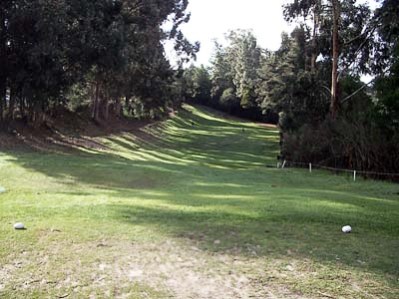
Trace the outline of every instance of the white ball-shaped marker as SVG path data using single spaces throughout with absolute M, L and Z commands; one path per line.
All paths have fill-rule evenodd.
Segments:
M 350 233 L 352 230 L 351 226 L 347 225 L 342 227 L 342 232 L 345 233 Z
M 0 193 L 5 193 L 6 191 L 6 189 L 5 188 L 0 186 Z
M 22 230 L 26 228 L 25 227 L 23 223 L 15 223 L 14 225 L 14 229 L 18 230 Z

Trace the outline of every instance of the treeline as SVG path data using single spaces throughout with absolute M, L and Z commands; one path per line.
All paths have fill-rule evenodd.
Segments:
M 251 32 L 243 31 L 230 32 L 227 36 L 228 44 L 224 46 L 217 44 L 210 68 L 191 66 L 185 73 L 186 96 L 192 100 L 224 110 L 230 113 L 253 119 L 278 122 L 282 135 L 282 157 L 291 161 L 320 164 L 340 168 L 351 168 L 364 171 L 399 172 L 399 20 L 399 4 L 397 0 L 380 1 L 381 6 L 373 12 L 366 4 L 359 4 L 355 1 L 294 0 L 283 7 L 287 21 L 296 23 L 298 27 L 290 34 L 283 33 L 281 47 L 276 51 L 259 48 L 256 39 Z M 372 80 L 367 85 L 360 79 L 364 75 L 369 75 Z
M 190 15 L 185 12 L 188 4 L 187 0 L 2 0 L 0 4 L 0 122 L 9 122 L 18 117 L 36 125 L 44 122 L 45 117 L 60 107 L 77 107 L 86 106 L 90 111 L 92 118 L 98 122 L 106 122 L 110 115 L 119 115 L 124 111 L 138 117 L 157 117 L 165 113 L 168 106 L 172 106 L 181 100 L 181 88 L 176 82 L 176 76 L 164 54 L 163 42 L 169 40 L 173 42 L 175 49 L 180 55 L 182 63 L 193 57 L 198 50 L 199 44 L 189 44 L 178 27 L 189 20 Z M 169 30 L 164 30 L 163 24 L 168 20 L 171 26 Z

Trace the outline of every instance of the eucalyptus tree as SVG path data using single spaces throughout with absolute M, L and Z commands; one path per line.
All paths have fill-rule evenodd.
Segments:
M 337 0 L 295 0 L 284 6 L 284 10 L 285 18 L 289 21 L 298 21 L 304 25 L 311 33 L 309 42 L 311 49 L 311 65 L 310 69 L 314 72 L 317 68 L 317 57 L 322 55 L 324 59 L 330 61 L 331 66 L 330 111 L 333 118 L 335 118 L 340 105 L 339 100 L 339 87 L 338 89 L 339 78 L 346 73 L 352 73 L 367 72 L 367 67 L 372 45 L 370 37 L 373 35 L 373 31 L 370 27 L 371 13 L 367 4 L 358 4 L 356 0 L 343 1 Z

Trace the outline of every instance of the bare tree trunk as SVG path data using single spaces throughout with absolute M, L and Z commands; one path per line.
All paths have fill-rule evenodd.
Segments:
M 22 96 L 19 100 L 19 108 L 21 116 L 22 119 L 25 120 L 27 119 L 26 108 L 25 102 L 25 98 L 23 97 Z
M 96 122 L 99 122 L 99 101 L 100 85 L 98 80 L 96 80 L 94 87 L 92 91 L 92 111 L 91 115 L 92 119 Z
M 104 119 L 107 120 L 109 119 L 109 108 L 110 106 L 107 99 L 106 101 L 105 99 L 104 104 Z
M 94 112 L 96 93 L 96 84 L 95 84 L 92 82 L 90 82 L 90 101 L 91 99 L 90 114 L 91 118 L 94 119 L 94 118 L 95 110 Z
M 0 69 L 1 67 L 0 74 L 0 121 L 3 121 L 6 107 L 6 103 L 7 81 L 7 69 L 6 65 L 7 61 L 6 44 L 6 18 L 4 13 L 4 9 L 0 7 L 0 27 L 1 25 L 0 32 Z
M 109 96 L 110 98 L 108 91 L 104 91 L 104 96 L 101 102 L 101 108 L 103 120 L 107 121 L 109 118 Z
M 130 95 L 126 95 L 125 98 L 125 106 L 126 110 L 130 111 L 130 102 L 131 98 Z
M 100 107 L 102 119 L 106 121 L 109 119 L 109 106 L 107 96 L 105 95 L 103 99 L 100 102 Z
M 122 113 L 121 99 L 120 97 L 116 97 L 115 104 L 115 110 L 114 112 L 116 117 L 119 118 L 121 117 Z
M 7 118 L 10 122 L 10 120 L 14 120 L 15 104 L 15 92 L 14 88 L 10 88 L 9 101 L 8 111 Z
M 6 93 L 7 89 L 6 84 L 6 80 L 5 78 L 1 78 L 0 81 L 0 121 L 1 123 L 4 119 L 4 116 L 6 100 Z
M 333 18 L 333 37 L 332 35 L 333 43 L 333 49 L 332 58 L 333 56 L 332 73 L 331 101 L 330 111 L 332 118 L 335 119 L 337 115 L 338 109 L 338 91 L 337 93 L 338 85 L 338 70 L 339 48 L 339 26 L 340 8 L 340 4 L 339 0 L 332 0 Z
M 33 126 L 37 128 L 38 127 L 43 124 L 45 119 L 44 112 L 42 105 L 42 103 L 38 100 L 36 98 L 36 100 L 33 107 L 33 113 L 31 121 L 32 121 Z

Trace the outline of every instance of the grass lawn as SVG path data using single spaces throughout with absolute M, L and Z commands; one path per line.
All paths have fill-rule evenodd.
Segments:
M 0 194 L 0 298 L 311 298 L 399 298 L 399 185 L 389 183 L 360 180 L 354 184 L 349 177 L 318 171 L 310 174 L 304 170 L 268 168 L 264 165 L 274 164 L 278 151 L 278 133 L 275 129 L 223 117 L 205 108 L 187 106 L 177 116 L 165 122 L 145 127 L 139 131 L 96 137 L 95 141 L 103 145 L 103 150 L 83 149 L 68 153 L 43 153 L 24 150 L 0 152 L 0 185 L 7 190 Z M 12 224 L 21 221 L 27 226 L 27 230 L 15 231 Z M 343 234 L 340 227 L 347 224 L 353 226 L 353 234 Z

